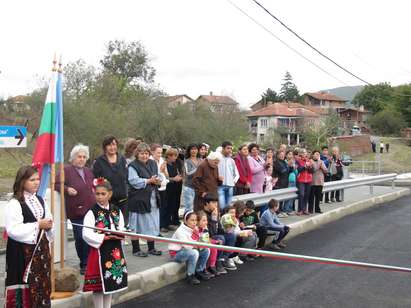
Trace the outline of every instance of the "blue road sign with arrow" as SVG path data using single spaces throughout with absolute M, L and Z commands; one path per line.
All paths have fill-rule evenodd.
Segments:
M 0 126 L 0 148 L 13 148 L 26 147 L 27 145 L 27 128 L 23 126 Z

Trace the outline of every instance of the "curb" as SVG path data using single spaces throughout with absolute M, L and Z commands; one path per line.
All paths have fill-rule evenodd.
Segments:
M 163 287 L 181 280 L 185 278 L 185 266 L 175 262 L 169 262 L 159 266 L 134 274 L 128 276 L 128 289 L 122 292 L 113 294 L 113 305 L 125 302 Z M 298 222 L 290 224 L 291 230 L 287 238 L 289 239 L 313 230 L 321 226 L 337 220 L 344 217 L 372 207 L 376 205 L 384 205 L 384 203 L 389 202 L 410 194 L 409 188 L 404 189 L 353 203 L 344 207 L 338 208 L 317 216 Z M 61 308 L 80 308 L 93 307 L 91 292 L 80 292 L 70 298 L 52 301 L 52 307 Z

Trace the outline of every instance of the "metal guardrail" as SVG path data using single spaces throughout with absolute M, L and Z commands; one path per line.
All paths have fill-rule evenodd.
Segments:
M 387 182 L 392 182 L 392 188 L 396 187 L 394 181 L 397 175 L 396 173 L 387 174 L 374 176 L 370 176 L 353 179 L 347 179 L 336 181 L 330 182 L 326 182 L 324 185 L 323 192 L 328 192 L 356 187 L 370 185 L 370 194 L 374 193 L 373 192 L 373 185 L 378 183 Z M 270 199 L 275 199 L 279 201 L 283 201 L 292 199 L 296 199 L 298 196 L 298 188 L 286 188 L 284 189 L 280 189 L 265 193 L 260 194 L 256 193 L 234 196 L 233 198 L 233 202 L 239 201 L 243 201 L 252 200 L 257 207 L 268 203 Z
M 376 174 L 380 175 L 381 173 L 382 168 L 382 164 L 380 160 L 368 161 L 356 161 L 354 159 L 348 167 L 350 173 L 358 173 L 363 175 L 368 174 Z

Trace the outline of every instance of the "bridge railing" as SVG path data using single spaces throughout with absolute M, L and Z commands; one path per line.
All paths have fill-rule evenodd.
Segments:
M 346 179 L 338 181 L 328 182 L 324 184 L 323 192 L 328 192 L 362 186 L 370 186 L 370 194 L 373 194 L 373 187 L 375 184 L 391 182 L 392 188 L 396 187 L 394 181 L 397 175 L 396 173 L 392 173 L 388 174 L 374 176 L 370 176 L 352 179 Z M 292 199 L 296 199 L 298 196 L 298 188 L 286 188 L 284 189 L 280 189 L 260 194 L 256 193 L 234 196 L 233 198 L 233 202 L 238 201 L 245 201 L 252 200 L 257 207 L 267 204 L 270 199 L 275 199 L 279 201 L 283 201 Z

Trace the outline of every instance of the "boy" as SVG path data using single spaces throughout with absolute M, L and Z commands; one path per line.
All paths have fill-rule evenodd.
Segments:
M 250 229 L 250 228 L 255 231 L 258 237 L 258 242 L 257 249 L 261 249 L 265 246 L 265 242 L 267 235 L 267 231 L 265 227 L 261 225 L 257 214 L 255 210 L 255 205 L 253 201 L 252 200 L 248 200 L 245 205 L 246 207 L 244 214 L 240 218 L 240 227 L 244 229 Z
M 274 239 L 270 248 L 278 249 L 285 248 L 286 246 L 283 241 L 283 240 L 289 232 L 290 228 L 280 222 L 276 214 L 276 210 L 278 212 L 279 204 L 277 200 L 271 199 L 268 204 L 268 209 L 262 215 L 260 221 L 261 225 L 265 227 L 267 231 L 274 231 L 279 233 L 278 237 Z

